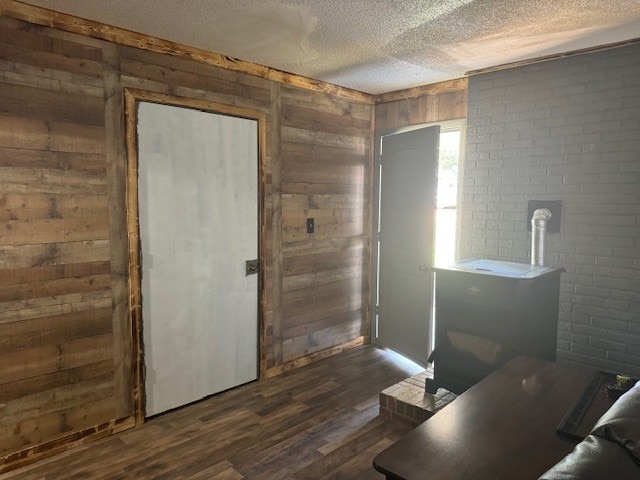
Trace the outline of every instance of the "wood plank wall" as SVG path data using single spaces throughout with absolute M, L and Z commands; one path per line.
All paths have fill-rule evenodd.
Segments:
M 465 118 L 467 114 L 467 79 L 463 78 L 423 87 L 380 95 L 376 98 L 375 117 L 375 129 L 377 133 L 387 131 L 391 131 L 397 128 L 413 125 Z
M 0 28 L 0 257 L 0 455 L 4 455 L 118 418 L 126 399 L 116 395 L 116 374 L 114 326 L 114 297 L 110 229 L 102 49 L 94 42 L 80 38 L 71 40 L 65 35 L 43 36 L 38 30 L 3 18 Z
M 265 351 L 269 375 L 367 340 L 370 327 L 368 306 L 369 286 L 372 105 L 322 92 L 315 92 L 206 64 L 0 17 L 0 471 L 83 440 L 133 425 L 132 335 L 128 309 L 128 254 L 125 188 L 126 157 L 122 90 L 128 87 L 246 107 L 264 112 L 267 118 L 266 197 L 266 303 L 263 310 L 267 337 Z M 315 217 L 316 234 L 306 234 L 305 218 Z
M 342 345 L 369 334 L 362 326 L 370 324 L 365 307 L 368 303 L 370 227 L 368 213 L 370 204 L 369 200 L 371 107 L 330 98 L 325 95 L 283 86 L 281 92 L 281 130 L 280 155 L 282 166 L 282 311 L 280 331 L 282 338 L 282 357 L 275 360 L 286 362 L 332 347 Z M 315 234 L 306 234 L 306 218 L 315 218 Z

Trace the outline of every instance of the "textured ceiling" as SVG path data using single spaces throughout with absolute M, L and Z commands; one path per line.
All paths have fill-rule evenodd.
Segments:
M 640 0 L 179 0 L 27 0 L 25 2 L 249 61 L 361 91 L 376 94 L 461 77 L 465 71 L 640 37 Z

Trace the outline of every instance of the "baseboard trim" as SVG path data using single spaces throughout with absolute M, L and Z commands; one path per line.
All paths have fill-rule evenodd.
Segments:
M 287 371 L 295 369 L 312 363 L 317 361 L 337 354 L 356 347 L 365 344 L 366 336 L 361 336 L 348 342 L 325 349 L 311 354 L 267 369 L 265 378 L 271 378 L 279 375 Z
M 58 454 L 93 441 L 134 427 L 136 423 L 134 415 L 113 420 L 108 422 L 63 436 L 51 441 L 40 444 L 8 454 L 0 458 L 0 474 L 5 473 Z

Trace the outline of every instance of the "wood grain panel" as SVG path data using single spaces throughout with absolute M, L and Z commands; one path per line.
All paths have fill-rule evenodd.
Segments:
M 364 343 L 370 322 L 367 310 L 370 219 L 371 148 L 373 109 L 371 96 L 198 51 L 183 51 L 180 46 L 81 20 L 10 1 L 3 1 L 0 22 L 0 286 L 0 390 L 14 415 L 0 408 L 0 471 L 65 448 L 133 425 L 132 415 L 141 392 L 134 392 L 135 377 L 139 383 L 143 371 L 135 369 L 133 325 L 140 300 L 128 295 L 128 283 L 136 281 L 137 260 L 128 255 L 136 239 L 127 235 L 127 201 L 136 202 L 135 193 L 125 189 L 127 165 L 135 153 L 135 141 L 127 152 L 123 89 L 145 90 L 158 103 L 175 96 L 196 109 L 204 102 L 227 105 L 237 115 L 249 109 L 263 115 L 263 168 L 261 265 L 263 332 L 261 340 L 261 375 L 273 376 Z M 316 219 L 316 234 L 307 235 L 304 221 L 311 216 Z M 191 453 L 193 459 L 205 463 L 211 452 L 206 449 Z M 69 33 L 87 33 L 91 38 Z
M 362 185 L 365 169 L 361 166 L 350 166 L 301 163 L 288 163 L 286 169 L 282 174 L 282 179 L 283 183 L 296 183 L 300 182 L 314 184 L 350 185 L 354 185 L 354 189 L 353 194 L 357 194 L 357 190 L 356 186 Z
M 36 193 L 69 194 L 92 195 L 101 195 L 106 193 L 106 176 L 103 172 L 67 171 L 39 169 L 16 167 L 0 167 L 0 173 L 4 181 L 0 187 L 0 194 L 7 193 L 25 193 L 29 194 Z
M 466 80 L 460 81 L 443 82 L 443 84 L 435 84 L 432 89 L 427 86 L 412 90 L 387 94 L 380 97 L 385 102 L 376 104 L 375 113 L 375 128 L 377 132 L 392 130 L 406 126 L 437 122 L 455 119 L 466 118 L 467 110 L 467 84 Z M 403 97 L 403 92 L 407 97 Z
M 66 278 L 61 278 L 50 280 L 18 283 L 13 285 L 5 285 L 0 293 L 0 302 L 9 302 L 31 298 L 36 298 L 54 296 L 65 293 L 101 290 L 109 286 L 110 275 L 91 275 L 87 276 Z
M 57 92 L 41 88 L 29 87 L 13 84 L 0 84 L 0 114 L 11 116 L 28 117 L 100 126 L 104 124 L 104 104 L 101 98 L 93 97 L 85 98 L 76 94 L 65 92 Z
M 333 222 L 331 223 L 319 224 L 315 226 L 314 237 L 320 239 L 328 239 L 364 235 L 363 224 L 358 222 L 341 224 Z M 306 226 L 302 226 L 287 224 L 283 223 L 283 242 L 293 242 L 305 239 L 309 235 L 306 230 Z
M 111 332 L 100 335 L 82 338 L 59 344 L 54 344 L 0 355 L 0 376 L 4 383 L 10 383 L 41 375 L 49 374 L 55 372 L 110 359 L 113 360 L 113 341 Z
M 9 148 L 19 148 L 56 151 L 99 154 L 104 153 L 104 128 L 99 126 L 78 124 L 56 121 L 48 121 L 41 119 L 27 118 L 8 115 L 0 115 L 0 147 Z
M 98 154 L 93 154 L 44 150 L 36 150 L 29 148 L 20 149 L 0 148 L 0 167 L 15 167 L 45 169 L 57 169 L 66 171 L 71 170 L 94 172 L 106 172 L 106 163 L 104 155 Z
M 0 323 L 0 350 L 4 354 L 8 354 L 49 345 L 55 345 L 75 339 L 111 332 L 111 307 L 99 309 L 94 309 L 84 312 L 76 312 L 56 316 L 35 318 L 8 323 Z
M 281 146 L 281 156 L 283 164 L 294 163 L 302 163 L 306 162 L 333 165 L 368 165 L 368 151 L 363 152 L 354 152 L 353 149 L 301 143 L 284 142 Z
M 47 34 L 43 35 L 43 31 L 40 27 L 6 18 L 2 25 L 0 23 L 0 42 L 31 49 L 36 52 L 45 53 L 63 56 L 72 61 L 72 59 L 96 62 L 95 66 L 97 74 L 99 74 L 99 64 L 102 55 L 101 48 L 97 48 L 87 44 L 82 41 L 81 37 L 74 37 L 74 41 L 65 40 L 54 35 Z M 58 58 L 49 55 L 48 58 Z M 43 59 L 48 56 L 42 55 Z
M 386 103 L 395 101 L 420 97 L 435 96 L 445 93 L 456 91 L 462 91 L 467 89 L 468 85 L 468 78 L 459 78 L 445 81 L 392 92 L 381 94 L 374 97 L 376 104 Z
M 63 410 L 67 411 L 78 405 L 86 405 L 113 395 L 113 373 L 108 371 L 103 375 L 98 377 L 90 378 L 76 384 L 62 386 L 43 393 L 39 392 L 29 396 L 24 396 L 18 401 L 9 401 L 6 405 L 6 411 L 11 418 L 19 424 L 27 420 L 40 420 L 43 414 L 48 414 Z M 46 411 L 40 408 L 44 403 L 48 407 Z
M 7 286 L 32 282 L 42 282 L 50 280 L 65 278 L 76 278 L 109 273 L 109 266 L 108 262 L 96 262 L 94 263 L 73 263 L 61 265 L 27 268 L 8 269 L 0 270 L 0 284 L 3 288 Z M 30 299 L 30 294 L 25 297 Z
M 287 193 L 282 195 L 286 211 L 297 212 L 313 209 L 327 210 L 330 209 L 347 209 L 353 206 L 353 200 L 352 195 L 344 194 L 336 194 L 332 195 L 326 194 L 313 194 L 309 195 L 297 194 L 291 194 Z
M 267 79 L 248 75 L 244 75 L 240 72 L 201 63 L 190 59 L 167 55 L 159 53 L 126 46 L 119 46 L 120 56 L 123 61 L 131 61 L 150 64 L 160 67 L 164 67 L 181 72 L 196 74 L 196 75 L 229 82 L 235 82 L 260 87 L 268 91 L 271 84 Z M 132 73 L 137 76 L 137 71 Z
M 362 245 L 369 243 L 370 233 L 369 216 L 370 154 L 372 109 L 364 111 L 359 106 L 351 116 L 349 107 L 341 100 L 313 97 L 317 101 L 312 104 L 303 103 L 313 96 L 305 92 L 297 94 L 287 89 L 283 95 L 282 120 L 282 221 L 283 267 L 282 319 L 281 328 L 283 361 L 296 363 L 296 359 L 309 357 L 338 345 L 345 345 L 362 338 L 369 326 L 369 318 L 363 306 L 370 292 L 362 286 L 368 284 L 367 256 L 363 254 Z M 315 232 L 309 235 L 306 230 L 306 217 L 315 219 Z
M 46 444 L 115 419 L 114 362 L 109 228 L 110 220 L 107 190 L 105 111 L 102 84 L 102 48 L 46 34 L 44 30 L 0 18 L 0 286 L 0 380 L 3 399 L 0 403 L 0 459 L 22 458 L 19 452 L 40 449 L 40 444 Z
M 297 322 L 291 325 L 285 326 L 285 331 L 287 338 L 302 338 L 319 331 L 321 332 L 329 328 L 338 328 L 346 325 L 355 326 L 357 329 L 362 321 L 362 312 L 359 310 L 353 310 L 325 317 L 318 321 L 312 322 Z
M 0 197 L 0 221 L 7 220 L 48 219 L 65 218 L 108 217 L 108 204 L 106 195 L 79 195 L 44 194 L 34 193 L 30 194 L 20 193 L 2 193 Z M 15 181 L 16 184 L 23 185 L 27 182 L 20 183 Z M 42 180 L 33 183 L 40 184 Z M 4 171 L 0 166 L 0 172 Z M 79 175 L 81 179 L 86 177 Z M 59 182 L 63 185 L 67 184 Z
M 73 73 L 94 76 L 99 76 L 101 73 L 101 66 L 99 62 L 89 61 L 85 59 L 81 59 L 70 57 L 64 54 L 32 49 L 21 45 L 16 45 L 0 42 L 0 60 L 15 63 L 41 67 Z
M 226 69 L 200 63 L 191 59 L 171 56 L 156 52 L 151 52 L 128 46 L 120 46 L 119 49 L 122 66 L 121 74 L 128 75 L 127 71 L 133 76 L 144 78 L 144 73 L 153 71 L 147 68 L 165 69 L 165 71 L 171 71 L 177 74 L 194 75 L 183 77 L 191 79 L 204 78 L 214 79 L 228 83 L 240 83 L 241 79 L 254 77 L 245 76 L 236 71 Z M 268 80 L 255 77 L 266 89 L 270 88 Z M 136 66 L 143 68 L 140 72 L 136 70 Z
M 299 88 L 292 88 L 284 85 L 280 97 L 283 104 L 307 108 L 311 107 L 324 113 L 333 114 L 339 116 L 344 116 L 352 119 L 365 120 L 370 119 L 371 106 L 365 104 L 351 101 L 339 97 Z
M 85 240 L 99 240 L 108 238 L 108 217 L 89 219 L 82 218 L 62 219 L 5 220 L 0 228 L 0 243 L 4 245 L 18 245 L 44 243 L 71 242 Z
M 226 79 L 221 75 L 214 76 L 204 75 L 199 72 L 184 71 L 176 68 L 179 64 L 185 64 L 177 59 L 171 59 L 167 62 L 165 57 L 160 65 L 150 64 L 148 58 L 144 62 L 126 59 L 122 59 L 120 72 L 122 75 L 166 84 L 174 86 L 179 86 L 201 91 L 214 91 L 227 95 L 265 102 L 269 101 L 270 97 L 268 88 L 241 83 L 238 78 L 241 75 L 236 73 L 232 78 Z
M 109 246 L 108 241 L 97 240 L 99 241 L 87 241 L 60 243 L 54 243 L 38 245 L 6 246 L 0 244 L 0 269 L 4 270 L 26 268 L 30 268 L 79 262 L 101 262 L 109 259 Z
M 113 362 L 108 360 L 49 374 L 30 378 L 9 384 L 3 384 L 3 388 L 0 391 L 0 403 L 6 404 L 11 401 L 29 397 L 32 398 L 36 395 L 67 385 L 71 385 L 91 379 L 108 375 L 113 372 Z M 34 409 L 33 404 L 30 408 Z
M 7 84 L 13 84 L 45 89 L 51 91 L 56 91 L 81 95 L 89 97 L 103 97 L 103 92 L 101 78 L 97 77 L 70 72 L 45 68 L 37 66 L 14 63 L 0 59 L 0 81 Z
M 294 106 L 283 103 L 282 110 L 282 124 L 299 128 L 310 129 L 316 131 L 324 131 L 332 133 L 361 137 L 368 135 L 369 119 L 356 119 L 348 116 L 319 111 L 314 108 L 307 108 L 299 106 Z
M 283 358 L 286 362 L 290 362 L 317 354 L 322 354 L 325 350 L 329 350 L 335 347 L 341 350 L 354 343 L 358 345 L 362 344 L 364 336 L 356 336 L 360 330 L 361 319 L 354 325 L 349 325 L 341 324 L 337 326 L 323 329 L 314 328 L 314 332 L 298 337 L 287 338 L 283 343 Z M 326 339 L 330 339 L 328 345 Z M 335 342 L 332 346 L 331 342 Z
M 364 154 L 368 146 L 368 137 L 360 137 L 327 132 L 309 129 L 298 128 L 290 126 L 283 126 L 281 130 L 282 134 L 282 141 L 286 142 L 305 143 L 335 147 L 340 147 L 349 149 L 356 153 Z
M 5 323 L 23 321 L 33 318 L 67 314 L 88 311 L 110 307 L 112 304 L 111 292 L 108 290 L 92 291 L 61 295 L 54 297 L 46 297 L 35 299 L 31 299 L 14 302 L 8 302 L 0 304 L 0 323 Z
M 339 242 L 331 241 L 323 251 L 314 251 L 313 246 L 305 251 L 300 251 L 298 255 L 287 255 L 287 259 L 283 264 L 284 271 L 287 276 L 334 269 L 345 266 L 358 265 L 363 259 L 363 247 L 362 242 L 351 238 Z
M 332 316 L 345 313 L 360 308 L 363 300 L 360 293 L 354 294 L 348 290 L 342 291 L 328 298 L 321 299 L 322 301 L 307 304 L 301 307 L 290 301 L 291 308 L 284 310 L 283 319 L 283 324 L 290 325 L 295 325 L 319 321 Z M 329 337 L 326 341 L 333 341 Z M 289 291 L 284 298 L 290 294 Z
M 58 394 L 58 397 L 49 396 L 33 398 L 36 403 L 47 402 L 48 408 L 40 410 L 31 410 L 22 415 L 12 413 L 8 415 L 17 426 L 20 435 L 11 435 L 3 444 L 4 448 L 3 453 L 17 449 L 26 445 L 38 444 L 52 437 L 86 428 L 95 425 L 108 412 L 112 416 L 114 400 L 113 391 L 113 376 L 109 375 L 96 380 L 77 384 L 72 386 L 72 391 L 68 393 L 69 388 L 60 388 L 67 395 L 60 395 L 61 392 L 54 390 L 51 394 Z M 13 406 L 14 402 L 9 402 L 8 407 Z M 33 414 L 38 411 L 38 415 Z
M 120 78 L 123 87 L 139 90 L 161 92 L 167 95 L 177 96 L 183 98 L 197 99 L 204 101 L 260 110 L 266 113 L 269 111 L 269 102 L 262 102 L 252 99 L 225 94 L 217 91 L 210 91 L 168 84 L 144 79 L 140 79 L 136 77 L 122 75 Z
M 283 306 L 287 311 L 291 312 L 291 318 L 297 320 L 300 314 L 311 308 L 315 305 L 323 305 L 332 302 L 341 302 L 340 296 L 347 298 L 361 295 L 359 286 L 354 288 L 353 283 L 348 279 L 344 279 L 322 284 L 315 284 L 310 287 L 294 290 L 287 292 L 283 295 Z
M 361 278 L 362 273 L 360 263 L 361 265 L 361 259 L 356 266 L 337 268 L 335 269 L 284 277 L 283 282 L 283 292 L 287 292 L 312 287 L 310 286 L 320 285 L 343 280 L 348 279 L 356 281 Z
M 354 193 L 354 189 L 353 185 L 346 184 L 314 183 L 305 182 L 303 183 L 283 183 L 282 186 L 283 191 L 290 193 L 308 194 L 313 195 L 317 194 L 321 195 L 330 194 L 346 194 L 351 195 Z
M 352 223 L 362 223 L 363 219 L 363 213 L 360 209 L 350 208 L 332 208 L 329 205 L 329 208 L 306 208 L 302 210 L 289 210 L 283 213 L 283 221 L 285 225 L 291 224 L 296 225 L 304 224 L 306 218 L 313 217 L 318 223 L 323 224 L 332 223 L 335 225 L 342 225 Z
M 230 95 L 241 95 L 243 91 L 244 86 L 236 82 L 210 78 L 188 72 L 180 71 L 161 66 L 151 65 L 147 63 L 137 62 L 130 60 L 123 60 L 121 64 L 121 74 L 173 85 L 179 85 L 193 89 L 215 91 Z
M 372 96 L 361 92 L 296 75 L 249 62 L 160 39 L 96 22 L 25 4 L 12 0 L 5 0 L 0 8 L 3 15 L 35 24 L 54 27 L 58 29 L 108 41 L 145 50 L 189 59 L 206 64 L 269 79 L 273 82 L 291 85 L 301 88 L 320 92 L 359 103 L 372 104 L 373 100 Z

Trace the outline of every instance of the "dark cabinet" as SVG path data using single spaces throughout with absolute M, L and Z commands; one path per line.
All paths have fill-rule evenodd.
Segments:
M 560 281 L 560 274 L 564 269 L 488 260 L 466 260 L 447 267 L 435 267 L 436 284 L 435 317 L 435 348 L 430 360 L 434 361 L 434 379 L 427 382 L 427 390 L 433 393 L 439 386 L 460 393 L 476 383 L 511 358 L 523 354 L 555 361 L 556 352 Z

